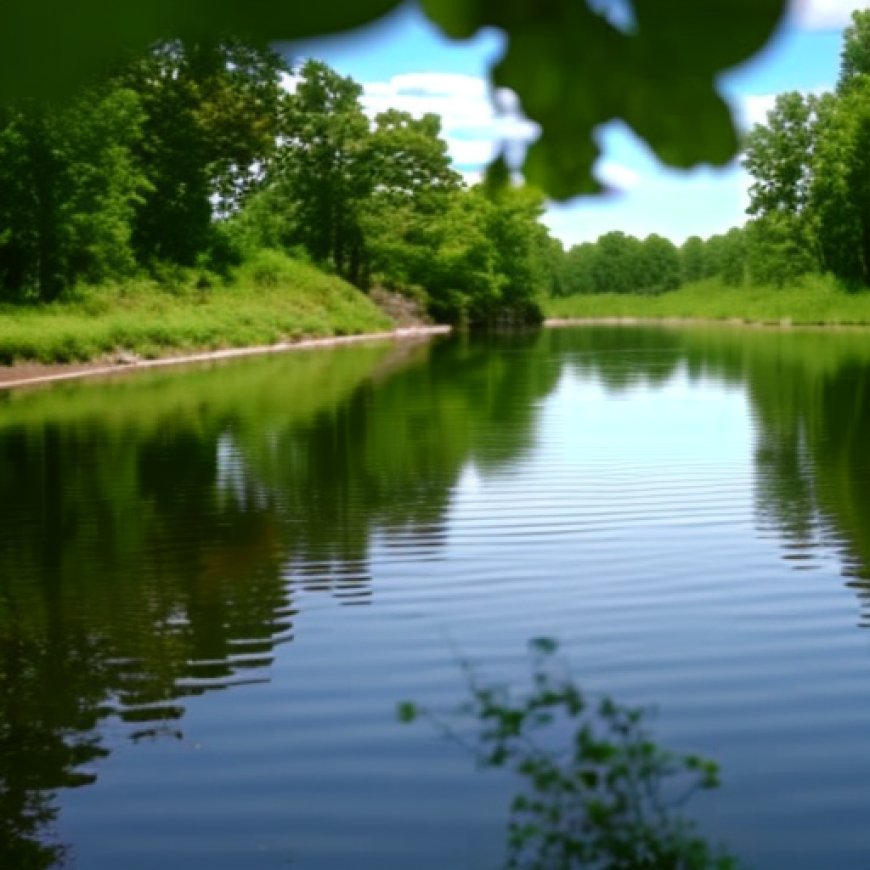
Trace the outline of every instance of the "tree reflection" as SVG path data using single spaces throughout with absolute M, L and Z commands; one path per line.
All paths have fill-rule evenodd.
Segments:
M 446 343 L 394 351 L 388 346 L 254 362 L 210 371 L 6 398 L 0 440 L 0 577 L 0 798 L 3 821 L 0 865 L 46 867 L 63 857 L 48 835 L 55 815 L 51 791 L 94 781 L 94 762 L 107 752 L 97 725 L 109 715 L 126 723 L 130 739 L 183 734 L 184 698 L 214 689 L 268 678 L 276 644 L 292 640 L 298 615 L 294 601 L 299 590 L 328 593 L 344 604 L 366 603 L 372 596 L 370 549 L 376 535 L 396 546 L 438 549 L 453 488 L 466 462 L 493 469 L 531 445 L 536 400 L 553 388 L 557 370 L 541 375 L 528 351 L 541 337 L 519 336 L 481 344 Z M 501 433 L 497 449 L 487 435 L 495 425 Z
M 109 751 L 98 726 L 109 716 L 123 722 L 131 740 L 183 735 L 186 697 L 268 677 L 277 644 L 291 641 L 299 629 L 302 593 L 330 595 L 343 605 L 368 604 L 377 593 L 370 557 L 376 544 L 436 559 L 447 538 L 446 519 L 458 480 L 470 463 L 484 476 L 504 469 L 533 447 L 537 412 L 567 366 L 612 392 L 662 384 L 676 376 L 746 386 L 756 427 L 756 495 L 758 526 L 774 530 L 790 558 L 831 543 L 843 554 L 844 569 L 862 602 L 864 624 L 870 624 L 870 377 L 870 349 L 861 335 L 748 331 L 605 328 L 395 347 L 386 345 L 255 361 L 212 370 L 157 375 L 93 387 L 70 387 L 41 394 L 11 394 L 0 400 L 0 845 L 0 866 L 41 868 L 63 860 L 63 850 L 51 840 L 55 790 L 92 783 L 99 759 Z

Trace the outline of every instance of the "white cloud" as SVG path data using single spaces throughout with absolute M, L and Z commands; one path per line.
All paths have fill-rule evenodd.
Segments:
M 642 174 L 636 169 L 612 160 L 604 159 L 596 166 L 595 174 L 600 181 L 615 192 L 624 192 L 636 188 L 643 180 Z
M 774 108 L 777 94 L 756 94 L 743 96 L 734 108 L 737 124 L 741 129 L 749 130 L 757 124 L 766 123 L 768 112 Z
M 845 26 L 850 22 L 852 11 L 858 8 L 866 8 L 869 4 L 860 0 L 791 0 L 791 8 L 790 13 L 796 23 L 802 28 L 818 30 L 829 29 L 839 29 Z
M 439 72 L 416 72 L 394 76 L 389 81 L 364 83 L 363 106 L 371 117 L 389 108 L 405 111 L 417 117 L 432 112 L 442 118 L 442 133 L 456 167 L 475 176 L 493 158 L 501 141 L 527 144 L 537 136 L 538 128 L 520 114 L 517 96 L 506 89 L 496 92 L 494 106 L 488 83 L 481 77 Z

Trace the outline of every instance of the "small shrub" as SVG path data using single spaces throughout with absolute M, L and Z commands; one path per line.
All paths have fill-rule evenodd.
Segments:
M 718 786 L 718 768 L 714 762 L 696 755 L 679 755 L 663 748 L 652 739 L 643 710 L 621 706 L 609 698 L 591 700 L 576 685 L 566 667 L 556 659 L 557 643 L 544 637 L 531 642 L 532 689 L 518 697 L 505 687 L 482 684 L 466 664 L 471 699 L 449 715 L 472 719 L 478 731 L 471 739 L 441 718 L 409 701 L 398 704 L 398 720 L 409 723 L 424 714 L 447 734 L 470 748 L 483 768 L 503 768 L 514 772 L 525 785 L 511 803 L 506 867 L 540 870 L 595 868 L 610 870 L 727 870 L 738 866 L 732 857 L 708 844 L 697 832 L 695 824 L 681 815 L 680 808 L 695 791 Z

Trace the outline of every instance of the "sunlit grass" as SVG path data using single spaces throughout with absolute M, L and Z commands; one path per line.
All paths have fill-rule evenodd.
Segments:
M 678 290 L 656 296 L 617 294 L 588 294 L 545 301 L 545 313 L 548 318 L 645 318 L 654 319 L 677 318 L 714 320 L 738 320 L 755 323 L 778 324 L 812 324 L 829 325 L 870 324 L 870 292 L 848 293 L 829 277 L 811 276 L 791 287 L 732 287 L 714 279 L 688 285 Z
M 102 287 L 80 288 L 61 301 L 45 306 L 0 306 L 0 363 L 29 360 L 47 363 L 93 360 L 124 352 L 148 358 L 175 352 L 271 344 L 286 340 L 383 331 L 392 327 L 391 322 L 364 294 L 337 278 L 273 252 L 265 252 L 241 268 L 226 282 L 186 273 L 178 283 L 168 288 L 143 279 Z

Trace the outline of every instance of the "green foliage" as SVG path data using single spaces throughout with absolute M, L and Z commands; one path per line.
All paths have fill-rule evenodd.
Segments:
M 749 211 L 755 218 L 747 234 L 752 281 L 783 284 L 808 271 L 829 271 L 851 287 L 866 286 L 870 278 L 870 133 L 870 11 L 866 10 L 854 11 L 851 25 L 845 32 L 841 58 L 841 73 L 836 92 L 816 97 L 792 93 L 780 94 L 764 125 L 757 126 L 748 137 L 744 164 L 753 177 Z
M 723 165 L 737 153 L 737 139 L 728 108 L 714 88 L 717 75 L 755 54 L 769 40 L 786 8 L 786 0 L 754 0 L 737 4 L 730 0 L 633 0 L 633 19 L 625 29 L 613 25 L 598 11 L 599 5 L 567 0 L 520 0 L 507 4 L 493 0 L 422 0 L 426 14 L 450 36 L 468 38 L 483 27 L 498 27 L 507 35 L 508 50 L 492 72 L 493 84 L 515 89 L 528 116 L 543 126 L 543 133 L 528 154 L 524 170 L 529 181 L 558 199 L 598 188 L 591 175 L 597 152 L 592 136 L 596 126 L 621 117 L 669 164 L 686 167 L 703 161 Z M 287 5 L 218 0 L 205 7 L 197 0 L 158 0 L 125 6 L 122 15 L 111 0 L 84 0 L 71 9 L 57 0 L 6 0 L 0 18 L 0 97 L 62 92 L 108 65 L 123 50 L 139 51 L 170 34 L 216 43 L 227 33 L 244 33 L 261 40 L 291 40 L 369 23 L 398 5 L 398 0 L 343 0 L 327 4 Z
M 134 218 L 134 239 L 139 260 L 145 264 L 160 259 L 191 265 L 214 244 L 213 214 L 228 215 L 238 210 L 274 156 L 278 126 L 278 109 L 281 99 L 280 76 L 286 66 L 274 52 L 236 39 L 225 39 L 215 45 L 183 40 L 164 41 L 123 65 L 116 75 L 120 82 L 138 93 L 144 110 L 143 138 L 135 153 L 150 183 L 150 193 Z
M 615 870 L 724 870 L 738 866 L 734 859 L 707 843 L 680 810 L 694 792 L 719 785 L 717 764 L 700 756 L 674 754 L 656 743 L 646 724 L 647 714 L 641 709 L 625 707 L 606 697 L 593 700 L 577 686 L 564 662 L 557 659 L 558 644 L 550 638 L 538 638 L 530 642 L 532 688 L 520 695 L 506 687 L 482 683 L 466 665 L 471 699 L 457 712 L 477 725 L 477 733 L 472 739 L 428 714 L 444 731 L 470 745 L 481 767 L 506 769 L 514 773 L 525 786 L 510 804 L 507 868 L 558 868 L 605 867 Z M 428 712 L 406 701 L 396 709 L 400 722 L 412 722 Z
M 853 15 L 851 24 L 844 30 L 840 72 L 837 88 L 840 93 L 850 90 L 853 86 L 860 86 L 862 78 L 870 74 L 870 15 L 861 10 L 857 10 Z
M 697 281 L 706 276 L 705 249 L 703 240 L 697 235 L 688 237 L 680 249 L 680 259 L 682 282 L 689 283 Z
M 571 248 L 564 256 L 561 267 L 560 295 L 591 293 L 660 293 L 675 289 L 681 282 L 681 254 L 672 242 L 653 233 L 643 241 L 615 230 L 602 236 L 594 243 L 582 243 Z
M 756 125 L 747 138 L 743 165 L 754 179 L 749 191 L 750 197 L 749 214 L 762 216 L 774 211 L 783 211 L 793 214 L 801 213 L 808 204 L 811 173 L 808 157 L 813 148 L 815 136 L 815 99 L 796 92 L 787 92 L 777 96 L 774 108 L 768 113 L 766 125 Z
M 301 68 L 295 92 L 287 99 L 281 127 L 283 143 L 279 158 L 278 185 L 286 186 L 289 198 L 295 203 L 295 239 L 309 251 L 315 262 L 329 265 L 340 275 L 358 284 L 362 280 L 364 247 L 360 219 L 361 204 L 372 191 L 366 148 L 369 126 L 360 102 L 362 87 L 350 78 L 342 77 L 322 62 L 310 59 Z
M 388 110 L 371 123 L 362 110 L 360 85 L 313 59 L 299 69 L 293 94 L 280 87 L 284 63 L 276 54 L 235 38 L 214 43 L 177 39 L 158 42 L 143 55 L 125 59 L 105 80 L 67 108 L 33 104 L 0 106 L 0 293 L 7 302 L 49 302 L 81 284 L 105 286 L 145 274 L 168 288 L 184 284 L 192 268 L 200 291 L 208 290 L 242 263 L 255 286 L 274 287 L 283 284 L 281 255 L 307 259 L 365 289 L 374 284 L 412 294 L 426 293 L 431 314 L 442 320 L 479 326 L 537 323 L 542 318 L 536 300 L 558 280 L 554 256 L 562 253 L 541 224 L 544 196 L 528 187 L 466 188 L 452 167 L 437 117 Z M 67 356 L 86 356 L 85 344 L 69 350 Z
M 781 287 L 793 284 L 802 276 L 818 270 L 818 261 L 815 256 L 812 236 L 801 216 L 781 211 L 774 211 L 747 224 L 746 235 L 748 253 L 747 264 L 752 282 L 760 285 Z
M 0 290 L 6 298 L 51 300 L 78 278 L 93 281 L 130 274 L 135 268 L 131 229 L 132 218 L 150 187 L 131 150 L 141 139 L 143 117 L 137 96 L 129 90 L 106 87 L 89 91 L 67 107 L 50 112 L 41 106 L 25 104 L 0 108 Z

